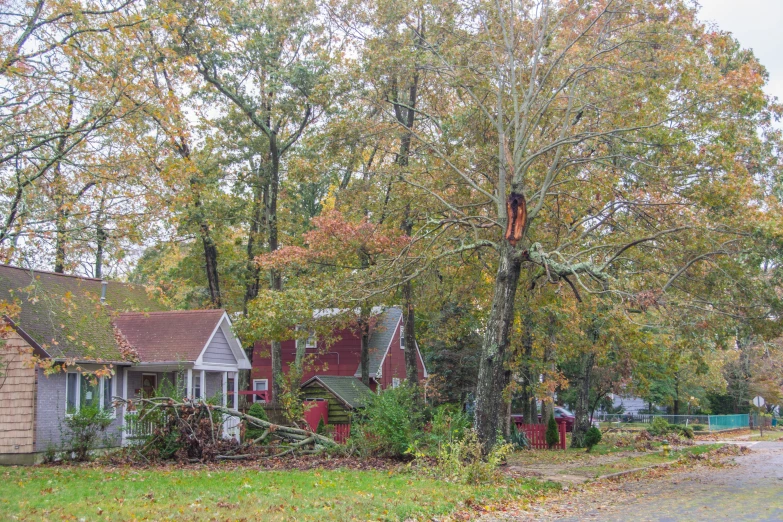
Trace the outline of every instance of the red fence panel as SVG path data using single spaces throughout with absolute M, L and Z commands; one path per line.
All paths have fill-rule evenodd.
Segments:
M 548 445 L 546 442 L 546 425 L 542 424 L 528 424 L 516 423 L 517 430 L 525 432 L 532 449 L 548 449 Z M 554 448 L 566 450 L 566 428 L 565 423 L 558 423 L 558 429 L 560 437 L 560 442 Z
M 350 435 L 350 424 L 335 424 L 331 426 L 334 428 L 334 440 L 341 444 L 345 444 Z

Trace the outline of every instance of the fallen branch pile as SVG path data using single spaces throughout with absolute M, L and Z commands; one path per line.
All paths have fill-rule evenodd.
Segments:
M 201 401 L 184 400 L 180 402 L 168 397 L 157 397 L 132 400 L 118 400 L 116 404 L 125 406 L 127 411 L 138 410 L 129 435 L 138 435 L 137 443 L 132 449 L 147 461 L 175 459 L 182 462 L 206 462 L 220 460 L 246 460 L 277 457 L 292 453 L 317 453 L 327 448 L 339 446 L 333 439 L 302 429 L 275 424 L 225 407 L 208 404 Z M 260 437 L 241 443 L 233 438 L 224 438 L 223 425 L 228 416 L 244 421 L 247 427 L 259 428 L 264 430 Z

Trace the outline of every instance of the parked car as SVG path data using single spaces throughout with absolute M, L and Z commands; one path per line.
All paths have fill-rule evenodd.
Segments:
M 555 419 L 558 423 L 564 423 L 566 427 L 566 432 L 572 432 L 575 424 L 575 415 L 563 407 L 556 406 L 554 409 Z M 521 422 L 523 415 L 511 415 L 512 419 L 516 422 Z M 538 419 L 539 423 L 543 421 L 539 412 Z

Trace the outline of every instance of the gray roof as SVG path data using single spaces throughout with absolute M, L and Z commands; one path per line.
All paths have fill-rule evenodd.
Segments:
M 339 376 L 317 375 L 303 383 L 302 388 L 314 382 L 321 384 L 325 389 L 331 393 L 346 406 L 352 409 L 363 407 L 368 394 L 373 394 L 372 390 L 355 377 L 347 376 Z
M 385 357 L 387 349 L 395 332 L 396 327 L 402 315 L 402 310 L 398 307 L 389 307 L 378 318 L 377 322 L 369 340 L 369 373 L 370 377 L 376 377 Z M 356 378 L 361 376 L 361 362 L 355 374 Z
M 53 359 L 75 359 L 79 361 L 114 362 L 124 362 L 125 358 L 118 344 L 113 325 L 113 318 L 120 311 L 154 311 L 163 309 L 162 305 L 150 297 L 144 287 L 115 281 L 108 282 L 105 305 L 100 302 L 102 280 L 15 267 L 8 265 L 0 265 L 0 301 L 6 301 L 19 306 L 18 316 L 11 318 L 20 332 L 33 347 L 37 345 Z

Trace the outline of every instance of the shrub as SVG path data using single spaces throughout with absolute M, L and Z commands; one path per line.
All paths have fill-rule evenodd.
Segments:
M 660 417 L 655 417 L 647 429 L 651 436 L 659 436 L 666 435 L 670 431 L 671 427 L 669 423 L 664 418 Z
M 697 432 L 706 431 L 706 426 L 702 424 L 694 424 L 690 426 L 694 432 Z
M 587 452 L 590 452 L 594 446 L 600 442 L 602 438 L 602 433 L 598 428 L 593 426 L 587 430 L 584 439 L 584 443 L 587 449 Z
M 63 441 L 63 447 L 71 451 L 75 461 L 84 461 L 88 460 L 90 452 L 99 447 L 109 445 L 109 437 L 106 430 L 112 422 L 112 416 L 110 412 L 97 407 L 82 407 L 78 412 L 65 418 L 62 431 Z
M 445 404 L 436 408 L 432 415 L 431 426 L 429 433 L 429 442 L 434 445 L 446 442 L 462 439 L 466 431 L 470 429 L 472 423 L 470 417 L 458 407 L 450 404 Z
M 421 436 L 424 417 L 421 405 L 417 399 L 417 391 L 408 385 L 392 389 L 387 389 L 376 395 L 369 396 L 365 407 L 356 417 L 356 421 L 352 427 L 353 446 L 361 453 L 381 456 L 400 457 L 408 453 L 409 448 L 416 446 L 416 440 Z
M 560 436 L 557 423 L 553 414 L 549 418 L 547 427 L 545 435 L 545 440 L 550 450 L 555 446 L 560 443 Z
M 437 464 L 436 469 L 439 478 L 447 480 L 472 484 L 496 481 L 499 477 L 497 469 L 513 451 L 513 446 L 500 438 L 486 456 L 483 455 L 483 447 L 475 431 L 471 429 L 467 431 L 462 439 L 446 443 L 441 446 L 436 457 Z
M 692 427 L 688 426 L 677 426 L 676 428 L 679 432 L 679 434 L 688 439 L 693 439 L 694 437 L 694 430 Z
M 268 422 L 268 417 L 265 409 L 261 403 L 253 403 L 250 407 L 247 412 L 248 415 Z M 253 426 L 248 423 L 245 432 L 245 440 L 253 440 L 261 436 L 265 430 L 259 427 Z
M 508 442 L 513 445 L 517 449 L 530 449 L 530 442 L 525 432 L 518 429 L 516 423 L 512 421 L 510 431 L 510 436 Z

